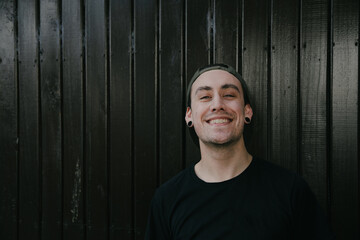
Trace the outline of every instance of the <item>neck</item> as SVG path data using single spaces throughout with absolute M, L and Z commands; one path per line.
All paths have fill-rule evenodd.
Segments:
M 228 180 L 240 174 L 248 167 L 252 160 L 252 156 L 246 150 L 243 139 L 242 137 L 239 141 L 233 144 L 226 145 L 222 145 L 206 144 L 200 141 L 201 160 L 195 165 L 195 172 L 199 178 L 206 182 L 220 182 Z

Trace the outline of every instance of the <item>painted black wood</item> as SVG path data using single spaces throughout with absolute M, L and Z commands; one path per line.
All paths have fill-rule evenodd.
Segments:
M 302 3 L 301 41 L 300 62 L 301 67 L 300 74 L 300 101 L 301 109 L 300 113 L 301 119 L 301 144 L 300 149 L 301 173 L 315 192 L 317 198 L 324 209 L 326 210 L 328 206 L 327 198 L 328 196 L 327 185 L 328 183 L 327 172 L 327 139 L 328 135 L 327 130 L 327 72 L 326 66 L 327 58 L 327 45 L 328 7 L 328 1 L 324 0 L 315 1 L 305 0 Z
M 269 131 L 268 126 L 269 105 L 271 106 L 269 101 L 268 76 L 268 39 L 269 35 L 268 26 L 270 2 L 266 0 L 256 0 L 254 1 L 244 1 L 243 16 L 244 21 L 243 54 L 243 64 L 242 68 L 243 76 L 250 90 L 250 94 L 251 102 L 254 114 L 251 124 L 251 128 L 249 128 L 251 137 L 247 143 L 247 147 L 249 152 L 254 155 L 262 158 L 267 159 L 269 149 L 268 136 Z
M 109 140 L 110 148 L 109 152 L 110 156 L 109 189 L 109 200 L 110 208 L 109 217 L 110 239 L 121 239 L 128 240 L 133 239 L 134 218 L 133 213 L 134 206 L 133 189 L 133 134 L 133 79 L 133 68 L 132 29 L 133 25 L 132 12 L 132 3 L 128 0 L 119 1 L 114 0 L 109 3 L 110 11 L 110 77 L 109 81 L 110 85 L 110 123 Z
M 157 48 L 158 44 L 157 31 L 157 8 L 156 1 L 143 0 L 135 1 L 134 9 L 135 23 L 134 29 L 135 45 L 134 68 L 134 175 L 135 180 L 134 183 L 134 203 L 135 239 L 144 239 L 144 235 L 147 219 L 147 214 L 143 214 L 148 211 L 148 209 L 152 196 L 157 185 L 158 129 L 157 125 L 159 105 L 158 104 L 158 57 Z
M 358 148 L 359 140 L 358 98 L 359 94 L 359 5 L 359 1 L 351 0 L 344 1 L 334 0 L 333 5 L 333 52 L 331 93 L 332 95 L 330 104 L 331 108 L 331 131 L 331 172 L 329 172 L 331 179 L 331 217 L 335 232 L 344 239 L 359 239 L 359 154 Z
M 216 0 L 214 8 L 214 29 L 213 33 L 214 37 L 214 50 L 215 54 L 214 58 L 214 62 L 225 63 L 230 65 L 237 69 L 238 65 L 238 55 L 239 51 L 238 47 L 241 40 L 239 37 L 239 32 L 238 32 L 241 28 L 238 26 L 240 22 L 239 15 L 240 2 L 236 0 L 224 1 Z
M 212 50 L 210 46 L 211 37 L 210 33 L 212 24 L 213 22 L 210 1 L 202 0 L 200 1 L 186 1 L 186 35 L 185 52 L 186 50 L 185 64 L 186 92 L 187 90 L 187 85 L 197 68 L 204 66 L 210 63 L 210 59 L 213 54 Z M 186 130 L 186 145 L 185 149 L 186 165 L 188 166 L 200 160 L 200 152 L 197 146 L 193 142 L 189 134 L 188 130 Z
M 28 1 L 18 1 L 18 39 L 19 91 L 19 120 L 18 124 L 19 130 L 19 181 L 18 229 L 18 239 L 39 239 L 41 231 L 40 221 L 41 219 L 41 173 L 40 150 L 40 113 L 39 100 L 40 96 L 39 89 L 39 62 L 38 31 L 38 12 L 36 3 Z
M 60 26 L 59 5 L 57 1 L 40 1 L 40 46 L 41 106 L 41 164 L 42 168 L 41 203 L 41 230 L 41 238 L 61 239 L 62 235 L 62 174 L 61 119 L 61 97 L 60 74 Z
M 96 0 L 87 0 L 85 8 L 86 63 L 86 115 L 85 113 L 86 121 L 85 159 L 86 203 L 86 239 L 106 239 L 108 236 L 108 172 L 107 166 L 108 162 L 107 143 L 107 117 L 108 112 L 107 105 L 107 75 L 106 71 L 107 57 L 105 2 Z
M 184 2 L 176 0 L 166 0 L 160 1 L 159 18 L 159 61 L 159 115 L 158 119 L 159 139 L 159 173 L 158 171 L 159 182 L 162 183 L 170 178 L 180 171 L 183 167 L 183 134 L 185 129 L 184 112 L 185 114 L 184 97 L 184 79 L 182 74 L 183 46 L 183 18 L 184 14 L 183 10 Z
M 0 194 L 1 198 L 0 217 L 0 238 L 6 240 L 17 239 L 17 217 L 18 195 L 17 182 L 18 184 L 18 155 L 17 136 L 18 132 L 17 125 L 18 112 L 17 95 L 17 69 L 16 43 L 15 39 L 16 35 L 16 7 L 14 2 L 9 1 L 0 4 L 0 22 L 1 26 L 0 35 L 0 123 Z
M 267 120 L 271 121 L 271 140 L 270 144 L 271 152 L 271 161 L 294 171 L 297 171 L 298 161 L 298 151 L 299 131 L 298 127 L 299 123 L 298 102 L 298 60 L 299 46 L 298 42 L 299 18 L 299 1 L 273 0 L 273 16 L 271 32 L 271 38 L 272 42 L 271 49 L 271 107 L 271 118 Z
M 63 0 L 62 3 L 62 64 L 62 96 L 63 100 L 62 104 L 63 134 L 63 239 L 75 240 L 76 239 L 84 239 L 84 225 L 85 221 L 84 202 L 84 119 L 84 87 L 83 83 L 84 77 L 84 53 L 83 36 L 84 32 L 83 25 L 84 13 L 80 0 Z
M 47 238 L 80 239 L 143 239 L 149 204 L 156 187 L 184 168 L 200 159 L 199 151 L 188 135 L 184 120 L 186 84 L 198 67 L 213 62 L 226 62 L 236 67 L 242 73 L 250 88 L 255 114 L 247 139 L 250 152 L 302 174 L 308 182 L 330 219 L 338 239 L 357 239 L 359 235 L 359 104 L 359 2 L 355 0 L 307 0 L 291 2 L 282 0 L 226 1 L 188 1 L 184 0 L 158 1 L 106 0 L 18 1 L 8 0 L 0 2 L 0 182 L 1 188 L 0 239 L 34 239 Z
M 237 64 L 236 68 L 239 73 L 243 76 L 243 63 L 244 43 L 244 0 L 239 0 L 238 3 L 238 10 L 237 8 L 238 16 L 238 35 L 237 40 L 238 38 L 237 49 Z

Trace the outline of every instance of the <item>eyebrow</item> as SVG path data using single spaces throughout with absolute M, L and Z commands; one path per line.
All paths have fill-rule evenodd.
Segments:
M 195 96 L 199 91 L 209 91 L 213 89 L 212 87 L 208 86 L 202 86 L 198 88 L 197 88 L 195 92 Z
M 240 93 L 240 91 L 238 87 L 236 85 L 232 84 L 225 84 L 220 88 L 224 89 L 233 88 L 234 89 Z
M 221 86 L 221 89 L 226 89 L 230 88 L 234 89 L 240 93 L 240 91 L 238 87 L 236 85 L 232 84 L 225 84 Z M 199 91 L 208 91 L 213 90 L 213 88 L 209 86 L 202 86 L 198 88 L 197 88 L 195 92 L 195 96 Z

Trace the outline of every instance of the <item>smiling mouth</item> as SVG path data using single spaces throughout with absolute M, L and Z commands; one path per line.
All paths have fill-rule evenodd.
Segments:
M 217 124 L 228 123 L 232 121 L 229 119 L 213 119 L 206 122 L 208 122 L 208 123 L 213 124 Z

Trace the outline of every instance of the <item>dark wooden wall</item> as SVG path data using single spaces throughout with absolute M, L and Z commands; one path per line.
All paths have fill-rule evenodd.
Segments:
M 249 84 L 255 114 L 247 145 L 250 152 L 299 173 L 307 180 L 330 219 L 333 228 L 339 239 L 359 239 L 359 172 L 359 10 L 359 0 L 194 0 L 0 0 L 0 239 L 143 239 L 149 204 L 156 187 L 199 158 L 199 152 L 189 138 L 184 121 L 186 85 L 196 68 L 207 63 L 224 62 L 235 66 Z

